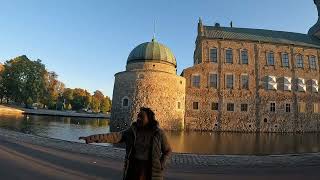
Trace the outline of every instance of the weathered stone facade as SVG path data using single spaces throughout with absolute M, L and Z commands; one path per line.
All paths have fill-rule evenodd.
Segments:
M 113 93 L 111 123 L 111 128 L 116 129 L 123 129 L 130 125 L 131 121 L 135 120 L 141 106 L 142 107 L 149 107 L 155 112 L 157 120 L 159 121 L 161 127 L 165 129 L 179 130 L 184 128 L 185 90 L 185 78 L 176 75 L 176 66 L 163 60 L 151 59 L 151 60 L 128 62 L 127 64 L 126 71 L 118 73 L 115 76 L 114 92 Z M 124 99 L 128 99 L 128 105 L 124 104 Z
M 318 106 L 320 99 L 319 92 L 312 92 L 312 80 L 320 81 L 318 61 L 319 57 L 319 48 L 282 43 L 262 42 L 256 42 L 252 40 L 240 39 L 215 38 L 209 37 L 210 31 L 220 31 L 221 26 L 209 27 L 204 27 L 200 20 L 198 30 L 198 34 L 194 56 L 194 66 L 184 70 L 182 74 L 186 79 L 186 106 L 185 125 L 186 129 L 199 130 L 226 131 L 251 132 L 313 132 L 320 131 L 320 116 Z M 266 87 L 266 81 L 268 76 L 276 76 L 276 90 L 271 90 Z M 306 82 L 306 92 L 298 92 L 297 78 L 303 78 Z M 288 90 L 284 90 L 283 76 L 292 78 L 292 89 Z M 209 81 L 209 74 L 217 74 L 217 87 L 210 87 Z M 226 79 L 226 75 L 233 75 L 233 88 L 227 88 Z M 241 77 L 243 74 L 248 76 L 248 88 L 242 88 Z M 297 67 L 296 57 L 301 54 L 303 58 L 303 68 Z M 226 63 L 227 50 L 232 50 L 232 63 Z M 314 70 L 310 64 L 309 58 L 314 56 L 317 60 Z M 247 63 L 242 64 L 242 51 L 247 51 Z M 283 66 L 283 53 L 288 55 L 288 67 Z M 200 76 L 200 83 L 196 86 L 193 85 L 193 76 Z M 215 57 L 217 61 L 210 59 L 210 49 L 216 49 Z M 272 52 L 274 63 L 268 65 L 268 52 Z M 298 106 L 299 103 L 305 103 L 305 110 L 300 112 Z M 233 104 L 235 109 L 227 111 L 227 103 Z M 218 103 L 218 109 L 212 110 L 212 103 Z M 244 110 L 240 109 L 243 103 L 248 108 Z M 271 103 L 274 103 L 275 108 L 271 110 Z M 193 107 L 194 102 L 198 103 L 198 107 Z

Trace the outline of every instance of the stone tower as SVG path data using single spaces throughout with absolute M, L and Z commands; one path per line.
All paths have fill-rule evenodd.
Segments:
M 316 24 L 309 29 L 308 35 L 314 36 L 315 37 L 319 39 L 320 39 L 320 0 L 314 0 L 315 5 L 317 6 L 318 14 L 318 20 Z
M 124 129 L 130 125 L 132 121 L 135 121 L 140 108 L 141 107 L 149 107 L 155 112 L 157 120 L 158 120 L 162 128 L 175 130 L 184 128 L 185 96 L 185 78 L 181 77 L 176 74 L 176 68 L 177 66 L 175 57 L 169 48 L 153 39 L 152 41 L 143 43 L 134 48 L 130 54 L 127 60 L 126 70 L 115 74 L 115 81 L 113 93 L 111 122 L 110 126 L 112 131 L 116 131 Z

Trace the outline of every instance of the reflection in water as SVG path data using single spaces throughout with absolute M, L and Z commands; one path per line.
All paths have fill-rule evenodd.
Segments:
M 167 134 L 169 140 L 175 152 L 195 153 L 206 154 L 272 154 L 295 153 L 318 152 L 320 151 L 320 136 L 318 133 L 302 134 L 278 134 L 272 133 L 268 134 L 250 133 L 224 133 L 196 132 L 192 131 L 178 132 L 168 131 Z M 107 119 L 98 119 L 65 117 L 43 116 L 38 116 L 30 115 L 28 116 L 0 115 L 0 127 L 31 134 L 71 141 L 79 142 L 78 137 L 81 136 L 85 136 L 93 134 L 106 133 L 110 132 L 108 121 Z M 101 144 L 105 146 L 110 144 Z

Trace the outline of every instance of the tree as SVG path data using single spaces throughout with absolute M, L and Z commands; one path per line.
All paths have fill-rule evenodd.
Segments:
M 80 110 L 86 108 L 90 105 L 91 99 L 91 94 L 87 91 L 83 89 L 79 88 L 75 88 L 73 91 L 73 99 L 71 103 L 73 108 L 73 110 Z
M 100 107 L 101 112 L 106 113 L 106 112 L 110 112 L 111 108 L 111 101 L 109 97 L 107 95 L 103 100 L 103 101 L 101 105 L 101 109 Z
M 46 86 L 44 94 L 44 96 L 41 101 L 42 103 L 43 104 L 49 107 L 49 109 L 56 109 L 59 98 L 60 96 L 61 97 L 63 92 L 64 88 L 64 84 L 61 82 L 57 80 L 58 76 L 55 72 L 51 71 L 53 72 L 46 72 L 45 76 L 45 80 Z M 60 100 L 62 99 L 60 98 Z
M 3 82 L 3 78 L 2 78 L 4 70 L 4 66 L 0 63 L 0 100 L 2 104 L 3 100 L 4 96 L 5 98 L 6 90 Z
M 104 95 L 101 91 L 97 90 L 95 91 L 93 96 L 99 100 L 101 103 L 104 99 Z
M 23 103 L 27 106 L 28 102 L 29 97 L 34 102 L 39 102 L 42 97 L 43 99 L 45 88 L 45 76 L 46 72 L 45 65 L 41 63 L 41 60 L 32 61 L 27 58 L 28 57 L 24 55 L 15 58 L 11 60 L 5 62 L 4 66 L 4 70 L 2 76 L 2 80 L 4 88 L 5 96 L 19 103 Z
M 62 94 L 62 98 L 64 103 L 67 104 L 71 104 L 73 100 L 74 96 L 73 98 L 73 91 L 74 93 L 73 89 L 67 88 L 65 89 L 64 90 Z
M 100 100 L 97 98 L 93 96 L 92 99 L 91 104 L 91 108 L 93 112 L 100 112 Z

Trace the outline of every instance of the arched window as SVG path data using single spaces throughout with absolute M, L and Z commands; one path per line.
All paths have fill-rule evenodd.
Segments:
M 122 107 L 128 107 L 129 105 L 129 101 L 128 97 L 124 97 L 122 100 Z

